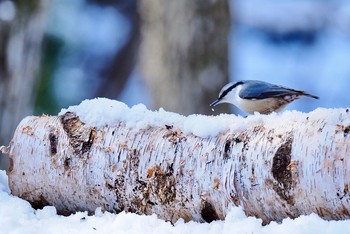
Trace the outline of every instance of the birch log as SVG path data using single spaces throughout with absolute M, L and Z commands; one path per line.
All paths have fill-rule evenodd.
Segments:
M 146 128 L 140 129 L 129 127 L 126 120 L 102 127 L 95 127 L 81 121 L 80 117 L 71 112 L 56 116 L 27 117 L 19 124 L 13 138 L 10 153 L 9 183 L 12 193 L 28 201 L 37 209 L 45 205 L 54 205 L 60 214 L 67 214 L 78 211 L 93 211 L 98 207 L 111 212 L 127 211 L 142 214 L 157 214 L 159 218 L 175 222 L 179 219 L 210 222 L 219 219 L 224 219 L 231 205 L 242 206 L 246 215 L 261 218 L 265 223 L 315 213 L 327 220 L 350 219 L 350 196 L 349 192 L 350 172 L 349 146 L 350 132 L 350 114 L 348 109 L 320 110 L 305 114 L 291 112 L 273 116 L 253 116 L 246 119 L 228 115 L 205 117 L 218 121 L 224 121 L 243 128 L 229 129 L 215 136 L 199 137 L 173 125 L 156 126 L 150 125 Z

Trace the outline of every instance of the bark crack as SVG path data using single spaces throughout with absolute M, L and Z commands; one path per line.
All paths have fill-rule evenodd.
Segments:
M 224 146 L 223 158 L 226 160 L 229 159 L 231 154 L 233 141 L 231 139 L 227 139 Z
M 293 138 L 289 137 L 277 150 L 273 158 L 272 173 L 273 177 L 278 182 L 273 184 L 273 188 L 276 193 L 289 204 L 292 205 L 295 203 L 294 198 L 290 193 L 291 189 L 294 187 L 292 176 L 292 172 L 289 167 L 291 162 L 291 158 Z
M 204 201 L 202 205 L 201 211 L 201 215 L 204 220 L 209 223 L 211 223 L 211 222 L 219 219 L 217 212 L 215 210 L 214 206 L 210 203 L 206 201 Z
M 89 152 L 92 145 L 96 136 L 96 130 L 87 126 L 77 117 L 75 113 L 71 112 L 67 112 L 63 115 L 59 117 L 63 126 L 64 131 L 66 132 L 69 138 L 69 143 L 70 145 L 73 149 L 75 154 L 78 155 L 82 155 L 87 152 Z

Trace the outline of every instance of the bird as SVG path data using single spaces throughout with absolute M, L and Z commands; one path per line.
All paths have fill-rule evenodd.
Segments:
M 273 112 L 277 112 L 281 110 L 288 104 L 304 96 L 306 97 L 310 97 L 315 99 L 319 99 L 319 97 L 310 94 L 305 92 L 306 91 L 297 90 L 282 86 L 268 83 L 263 81 L 253 80 L 242 80 L 244 81 L 233 82 L 226 84 L 221 90 L 219 94 L 218 99 L 213 102 L 210 105 L 214 111 L 213 107 L 219 104 L 224 103 L 230 103 L 236 106 L 240 109 L 250 114 L 257 112 L 261 114 L 269 114 Z

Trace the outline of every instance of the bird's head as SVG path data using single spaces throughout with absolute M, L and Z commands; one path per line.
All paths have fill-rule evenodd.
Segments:
M 221 90 L 218 97 L 214 102 L 209 105 L 212 107 L 213 107 L 219 104 L 224 103 L 230 103 L 234 104 L 233 101 L 235 98 L 236 93 L 241 87 L 244 83 L 243 81 L 238 81 L 240 82 L 232 82 L 225 85 Z

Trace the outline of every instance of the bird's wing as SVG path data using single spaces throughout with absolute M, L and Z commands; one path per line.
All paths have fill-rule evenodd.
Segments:
M 274 97 L 281 97 L 291 95 L 302 95 L 305 93 L 302 91 L 300 91 L 287 88 L 280 86 L 267 83 L 258 81 L 256 81 L 256 82 L 248 84 L 245 88 L 240 91 L 239 96 L 240 98 L 249 99 L 262 99 Z

